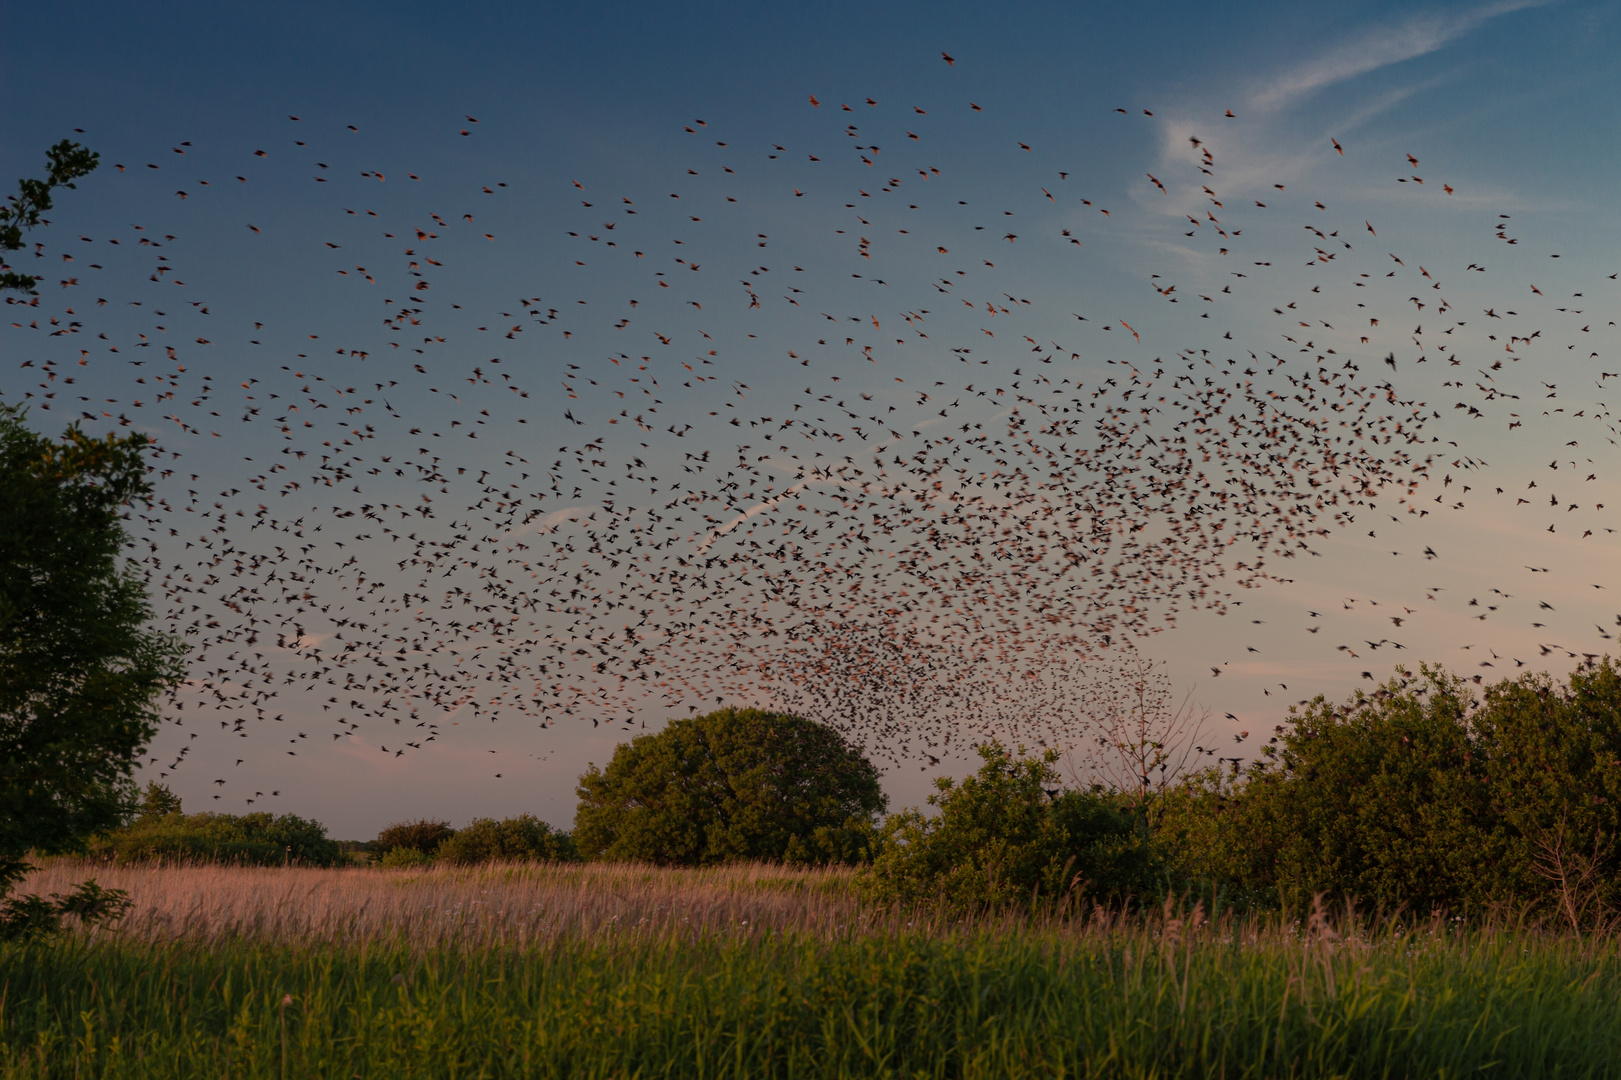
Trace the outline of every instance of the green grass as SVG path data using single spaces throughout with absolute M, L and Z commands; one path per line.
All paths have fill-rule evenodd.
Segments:
M 400 940 L 288 943 L 244 937 L 206 942 L 77 936 L 0 948 L 0 1077 L 870 1077 L 1167 1077 L 1604 1076 L 1621 1074 L 1621 957 L 1612 941 L 1584 942 L 1523 931 L 1388 930 L 1343 940 L 1296 929 L 1208 926 L 1189 934 L 1173 920 L 1048 930 L 1005 924 L 972 929 L 882 928 L 825 933 L 735 928 L 619 930 L 556 937 L 519 947 L 494 944 L 422 947 Z

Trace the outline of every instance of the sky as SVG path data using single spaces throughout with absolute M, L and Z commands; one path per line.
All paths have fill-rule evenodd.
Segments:
M 1311 516 L 1310 544 L 1256 563 L 1241 545 L 1205 565 L 1207 595 L 1167 616 L 1165 589 L 1127 634 L 1135 593 L 1087 593 L 1109 617 L 1111 648 L 1129 638 L 1209 720 L 1200 745 L 1245 758 L 1300 698 L 1335 699 L 1424 661 L 1488 682 L 1605 653 L 1621 620 L 1614 565 L 1615 431 L 1606 396 L 1616 358 L 1618 14 L 1604 3 L 1255 5 L 1230 5 L 817 5 L 484 5 L 47 5 L 13 15 L 0 73 L 14 115 L 0 134 L 0 174 L 37 175 L 45 146 L 74 137 L 102 154 L 100 170 L 60 197 L 23 268 L 43 276 L 38 308 L 8 307 L 0 332 L 0 401 L 28 403 L 35 426 L 146 431 L 158 439 L 157 507 L 132 523 L 165 627 L 188 637 L 192 669 L 142 767 L 198 809 L 298 812 L 358 839 L 397 819 L 535 814 L 566 827 L 578 773 L 626 739 L 792 669 L 780 640 L 697 639 L 758 598 L 761 530 L 826 520 L 842 492 L 941 507 L 906 486 L 911 456 L 996 432 L 1052 400 L 1116 401 L 1134 384 L 1189 402 L 1211 385 L 1278 401 L 1327 371 L 1412 425 L 1400 493 Z M 989 732 L 1037 740 L 1053 717 L 1085 711 L 1084 671 L 1108 661 L 1096 620 L 1086 640 L 1025 630 L 1005 667 L 1046 687 L 1007 695 L 994 724 L 841 691 L 846 728 L 879 750 L 894 805 L 915 804 Z M 995 648 L 961 629 L 1075 596 L 1009 576 L 1005 563 L 912 642 L 941 659 L 934 682 L 994 687 Z M 642 602 L 601 577 L 594 610 L 546 621 L 615 550 L 590 552 L 592 523 L 610 518 L 661 546 L 621 557 L 665 576 L 633 626 L 600 604 Z M 903 542 L 840 546 L 839 581 L 869 583 L 860 618 L 880 621 Z M 705 501 L 682 528 L 638 517 L 677 472 Z M 648 694 L 631 645 L 664 631 L 663 688 Z M 1064 454 L 1107 450 L 1090 431 L 1062 442 Z M 833 571 L 788 561 L 796 590 Z M 539 641 L 570 654 L 545 672 Z M 1021 594 L 963 613 L 1003 586 Z M 1075 669 L 1029 658 L 1080 653 Z

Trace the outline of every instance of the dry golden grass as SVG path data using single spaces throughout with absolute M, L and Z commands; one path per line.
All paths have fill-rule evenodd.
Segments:
M 134 906 L 115 932 L 120 936 L 152 941 L 245 938 L 292 943 L 397 941 L 419 946 L 533 943 L 561 936 L 632 930 L 750 931 L 789 929 L 820 934 L 840 932 L 865 918 L 854 887 L 854 872 L 847 869 L 793 869 L 757 864 L 701 869 L 667 869 L 631 864 L 530 864 L 410 869 L 331 869 L 149 864 L 110 865 L 63 859 L 50 861 L 23 881 L 21 892 L 65 892 L 84 879 L 128 892 Z

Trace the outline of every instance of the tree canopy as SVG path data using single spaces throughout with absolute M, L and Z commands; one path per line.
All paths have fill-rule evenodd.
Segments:
M 752 858 L 801 864 L 852 861 L 872 837 L 873 817 L 886 806 L 875 766 L 836 731 L 795 716 L 750 709 L 727 708 L 706 715 L 673 721 L 662 731 L 619 746 L 605 770 L 593 766 L 580 778 L 574 837 L 583 856 L 592 859 L 639 860 L 668 865 L 697 865 Z
M 159 694 L 182 678 L 182 645 L 146 627 L 150 612 L 144 581 L 121 558 L 126 539 L 122 520 L 126 503 L 150 496 L 143 456 L 147 436 L 92 438 L 73 426 L 57 441 L 29 430 L 19 408 L 0 404 L 0 719 L 0 886 L 17 879 L 29 850 L 47 854 L 81 851 L 89 837 L 119 825 L 133 806 L 135 791 L 131 777 L 135 758 L 157 730 Z

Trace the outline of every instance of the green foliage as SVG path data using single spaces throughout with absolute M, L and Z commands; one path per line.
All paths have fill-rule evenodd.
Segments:
M 136 811 L 140 818 L 158 818 L 180 813 L 183 807 L 181 798 L 165 785 L 152 780 L 143 791 Z
M 384 853 L 401 848 L 409 849 L 430 856 L 441 843 L 453 836 L 455 832 L 446 821 L 421 819 L 413 822 L 398 822 L 385 827 L 371 844 L 372 850 Z
M 569 935 L 532 947 L 447 948 L 424 942 L 276 945 L 230 936 L 216 943 L 64 940 L 0 946 L 7 991 L 0 1027 L 0 1078 L 138 1080 L 363 1076 L 407 1080 L 453 1077 L 876 1078 L 1184 1078 L 1603 1077 L 1616 1075 L 1621 1057 L 1621 961 L 1612 940 L 1592 949 L 1526 934 L 1376 934 L 1347 947 L 1288 933 L 1186 935 L 1165 926 L 1116 926 L 1103 934 L 1052 934 L 1026 929 L 942 935 L 873 931 L 834 935 L 703 933 Z
M 1518 898 L 1542 894 L 1572 926 L 1621 909 L 1621 763 L 1621 674 L 1609 658 L 1594 667 L 1574 672 L 1563 689 L 1544 676 L 1528 676 L 1488 688 L 1483 707 L 1471 717 L 1475 753 L 1481 760 L 1497 844 L 1487 855 L 1500 858 L 1498 891 Z
M 338 842 L 327 838 L 325 828 L 317 822 L 292 815 L 275 815 L 265 812 L 236 815 L 208 813 L 185 815 L 177 809 L 169 813 L 138 816 L 131 824 L 98 837 L 89 849 L 92 857 L 115 862 L 147 861 L 156 859 L 253 865 L 281 865 L 288 862 L 308 866 L 334 866 L 344 862 Z
M 1207 910 L 1248 912 L 1276 909 L 1279 903 L 1275 872 L 1276 858 L 1267 845 L 1267 837 L 1251 829 L 1251 821 L 1243 812 L 1249 808 L 1240 798 L 1246 778 L 1227 769 L 1211 768 L 1180 778 L 1156 799 L 1153 816 L 1155 840 L 1167 860 L 1167 878 L 1180 894 L 1203 903 Z
M 53 207 L 52 191 L 57 187 L 75 188 L 75 180 L 91 173 L 99 163 L 99 155 L 70 140 L 64 140 L 47 150 L 48 175 L 43 179 L 22 179 L 18 181 L 18 193 L 0 208 L 0 292 L 15 291 L 34 293 L 38 278 L 18 273 L 5 264 L 3 253 L 21 250 L 24 246 L 23 233 L 42 223 L 42 214 Z
M 375 865 L 385 868 L 396 869 L 405 869 L 430 866 L 434 861 L 432 856 L 414 847 L 396 846 L 385 850 L 377 860 Z
M 1018 755 L 996 742 L 978 748 L 984 763 L 977 773 L 958 783 L 944 776 L 935 782 L 939 790 L 927 800 L 939 811 L 932 816 L 914 808 L 892 815 L 883 827 L 883 845 L 866 874 L 868 891 L 876 899 L 910 904 L 934 902 L 957 913 L 1045 903 L 1063 905 L 1084 896 L 1094 901 L 1123 902 L 1157 889 L 1159 865 L 1143 813 L 1117 794 L 1099 789 L 1060 791 L 1054 770 L 1055 750 L 1037 757 Z
M 0 889 L 18 877 L 27 851 L 50 854 L 80 851 L 87 837 L 116 825 L 128 813 L 134 794 L 131 776 L 134 759 L 157 729 L 157 697 L 182 677 L 181 645 L 144 627 L 151 613 L 142 579 L 121 563 L 124 505 L 150 495 L 143 456 L 147 436 L 92 438 L 72 427 L 56 442 L 27 429 L 17 408 L 0 404 L 0 611 Z
M 1289 906 L 1304 907 L 1317 892 L 1367 903 L 1406 904 L 1421 910 L 1479 911 L 1495 902 L 1534 907 L 1578 925 L 1621 904 L 1621 711 L 1621 677 L 1608 659 L 1590 671 L 1577 671 L 1563 689 L 1544 676 L 1529 675 L 1486 688 L 1483 700 L 1472 698 L 1467 683 L 1436 668 L 1397 679 L 1338 708 L 1319 696 L 1281 726 L 1266 759 L 1238 778 L 1206 772 L 1169 797 L 1162 832 L 1184 875 L 1252 895 L 1270 894 Z
M 80 884 L 68 893 L 53 893 L 49 899 L 35 895 L 8 898 L 0 902 L 0 941 L 7 941 L 54 933 L 62 929 L 64 916 L 72 916 L 83 926 L 118 921 L 133 904 L 124 890 L 102 888 L 91 880 Z
M 157 728 L 156 698 L 181 677 L 181 651 L 175 643 L 143 628 L 150 613 L 143 584 L 131 569 L 120 567 L 125 503 L 150 495 L 142 453 L 147 437 L 91 439 L 72 426 L 57 444 L 25 428 L 21 409 L 0 404 L 0 939 L 56 932 L 70 916 L 84 926 L 118 919 L 128 907 L 127 895 L 87 880 L 66 894 L 9 896 L 14 884 L 29 868 L 24 856 L 82 851 L 90 834 L 121 822 L 131 802 L 133 761 Z M 0 210 L 0 252 L 20 250 L 22 231 L 38 224 L 51 205 L 50 191 L 95 168 L 96 156 L 66 141 L 51 150 L 48 180 L 21 182 L 21 194 Z M 35 278 L 14 273 L 0 261 L 0 290 L 32 291 Z
M 479 818 L 441 842 L 434 852 L 435 860 L 457 865 L 465 865 L 495 861 L 514 862 L 570 862 L 579 860 L 579 853 L 571 836 L 528 814 L 505 819 Z
M 574 836 L 586 858 L 653 862 L 662 865 L 695 865 L 749 859 L 805 864 L 857 861 L 870 843 L 874 816 L 886 805 L 875 767 L 836 731 L 798 717 L 755 710 L 726 708 L 703 716 L 672 721 L 659 734 L 642 736 L 617 748 L 606 770 L 593 766 L 580 778 Z

